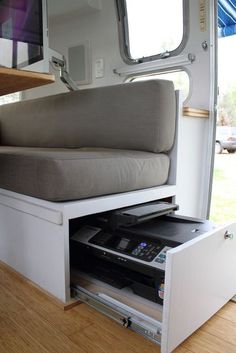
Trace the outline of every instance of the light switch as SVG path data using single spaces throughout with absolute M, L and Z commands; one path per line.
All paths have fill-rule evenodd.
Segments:
M 96 60 L 95 63 L 95 77 L 98 78 L 103 78 L 104 76 L 104 59 L 102 58 L 100 58 Z

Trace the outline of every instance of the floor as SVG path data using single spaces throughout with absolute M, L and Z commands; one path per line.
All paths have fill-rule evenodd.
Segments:
M 159 347 L 138 335 L 117 325 L 109 319 L 83 304 L 66 311 L 53 299 L 49 297 L 12 271 L 0 264 L 0 353 L 125 353 L 160 353 Z M 230 302 L 200 329 L 175 350 L 175 353 L 236 353 L 236 304 Z

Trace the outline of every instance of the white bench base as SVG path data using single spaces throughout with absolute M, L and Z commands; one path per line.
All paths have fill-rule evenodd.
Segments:
M 5 190 L 0 189 L 0 260 L 16 270 L 20 273 L 63 302 L 68 302 L 70 299 L 70 276 L 69 253 L 69 220 L 91 214 L 93 214 L 169 197 L 173 197 L 176 193 L 176 187 L 172 184 L 163 186 L 125 193 L 70 202 L 54 203 L 30 197 Z

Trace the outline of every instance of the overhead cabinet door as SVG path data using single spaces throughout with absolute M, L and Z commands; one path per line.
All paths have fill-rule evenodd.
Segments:
M 222 227 L 198 237 L 168 252 L 167 256 L 165 282 L 165 292 L 163 316 L 162 331 L 162 353 L 169 353 L 178 345 L 206 321 L 236 294 L 236 224 L 231 224 L 225 227 Z

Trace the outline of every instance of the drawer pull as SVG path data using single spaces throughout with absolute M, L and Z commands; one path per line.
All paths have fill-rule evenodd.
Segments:
M 228 239 L 232 240 L 234 238 L 234 234 L 233 233 L 229 233 L 227 230 L 224 235 L 224 238 L 227 240 Z

